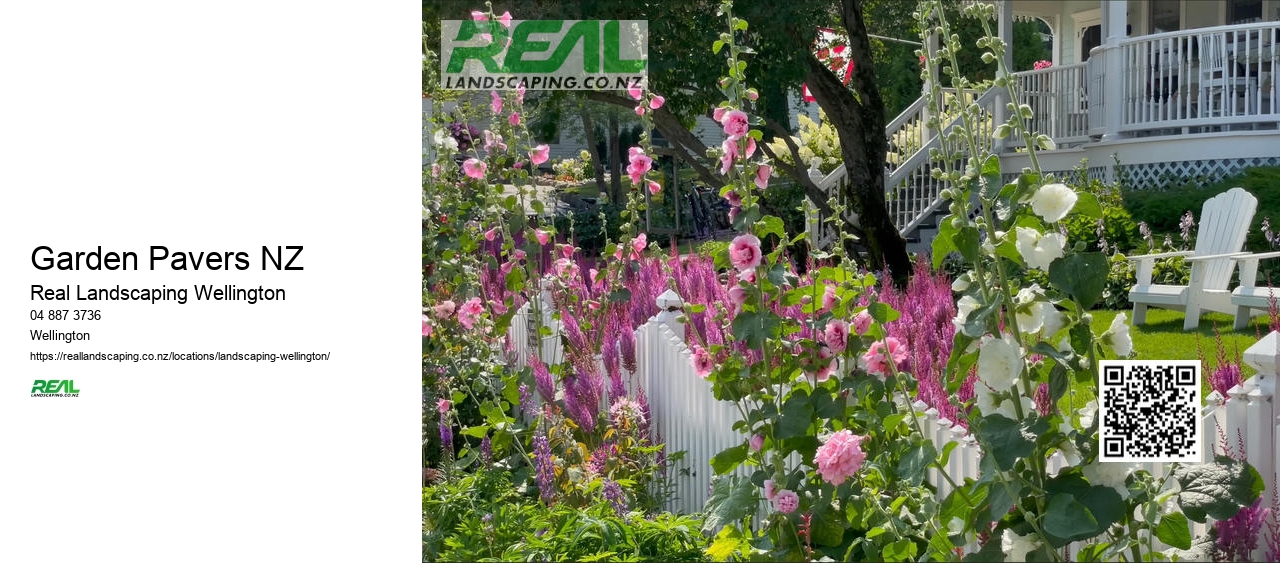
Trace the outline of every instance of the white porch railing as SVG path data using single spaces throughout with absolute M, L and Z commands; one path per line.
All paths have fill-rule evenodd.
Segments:
M 1087 71 L 1087 62 L 1016 73 L 1014 77 L 1023 102 L 1033 109 L 1033 116 L 1029 124 L 1030 129 L 1047 135 L 1059 146 L 1082 143 L 1089 140 L 1089 105 Z M 1006 143 L 1006 147 L 1017 147 L 1023 145 L 1022 141 L 1011 136 Z
M 1280 57 L 1280 22 L 1257 23 L 1194 29 L 1137 37 L 1121 41 L 1117 48 L 1098 52 L 1104 57 L 1119 56 L 1121 63 L 1121 110 L 1118 132 L 1149 133 L 1161 130 L 1215 127 L 1280 123 L 1280 108 L 1276 93 L 1275 74 Z
M 667 505 L 668 510 L 687 514 L 701 511 L 708 497 L 713 473 L 709 460 L 722 450 L 745 443 L 747 436 L 732 427 L 741 417 L 733 403 L 715 400 L 709 383 L 694 374 L 690 351 L 683 339 L 683 326 L 677 322 L 677 312 L 666 311 L 680 300 L 671 291 L 658 298 L 660 313 L 636 330 L 637 373 L 626 375 L 631 393 L 643 386 L 651 409 L 651 428 L 666 443 L 668 452 L 685 451 L 681 465 L 689 471 L 671 471 L 677 494 Z M 1216 453 L 1244 457 L 1259 471 L 1267 485 L 1261 500 L 1268 507 L 1276 490 L 1276 471 L 1280 466 L 1280 427 L 1273 399 L 1276 378 L 1280 373 L 1280 332 L 1272 332 L 1246 351 L 1243 360 L 1257 370 L 1257 376 L 1230 390 L 1227 398 L 1213 392 L 1202 411 L 1207 460 Z M 936 409 L 918 408 L 922 429 L 940 451 L 948 442 L 958 442 L 943 470 L 956 484 L 980 477 L 981 449 L 964 429 L 938 417 Z M 530 328 L 536 333 L 536 316 L 531 314 L 531 304 L 525 304 L 515 317 L 508 333 L 514 343 L 518 365 L 526 365 L 527 355 L 538 347 L 530 345 Z M 929 478 L 940 498 L 950 493 L 950 485 L 938 469 L 930 469 Z M 541 338 L 543 351 L 552 362 L 560 354 L 558 333 Z M 1142 466 L 1158 478 L 1168 471 L 1166 464 L 1150 463 Z M 1047 469 L 1053 474 L 1065 466 L 1060 455 L 1047 459 Z M 1252 560 L 1265 561 L 1265 527 Z M 1203 536 L 1209 525 L 1192 523 L 1194 536 Z M 735 473 L 746 478 L 754 468 L 743 465 Z M 1082 545 L 1076 542 L 1068 548 L 1073 558 Z M 1224 437 L 1229 451 L 1223 451 L 1218 444 Z M 969 545 L 965 551 L 975 550 L 977 545 Z

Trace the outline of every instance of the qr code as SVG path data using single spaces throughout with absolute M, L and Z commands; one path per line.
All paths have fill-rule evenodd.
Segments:
M 1203 428 L 1201 420 L 1201 363 L 1197 360 L 1100 360 L 1099 411 L 1099 462 L 1202 462 Z

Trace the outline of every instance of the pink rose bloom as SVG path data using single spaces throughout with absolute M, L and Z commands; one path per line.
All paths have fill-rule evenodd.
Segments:
M 430 324 L 428 316 L 424 314 L 422 316 L 422 335 L 425 337 L 430 337 L 433 332 L 433 326 Z
M 630 97 L 635 100 L 640 100 L 643 94 L 642 90 L 638 84 L 634 83 L 629 86 L 627 92 Z
M 649 108 L 655 110 L 661 108 L 665 103 L 665 98 L 659 95 L 655 95 L 649 102 Z
M 494 114 L 500 114 L 503 108 L 503 101 L 499 94 L 495 91 L 491 91 L 491 109 Z
M 824 309 L 832 309 L 837 305 L 838 301 L 835 286 L 827 284 L 824 290 L 824 293 L 822 299 L 822 305 Z
M 724 114 L 730 109 L 726 107 L 718 107 L 713 110 L 713 119 L 718 123 L 722 121 Z
M 772 502 L 777 496 L 777 492 L 775 489 L 775 482 L 772 478 L 764 481 L 763 487 L 764 491 L 765 499 Z
M 644 106 L 642 105 L 638 105 L 634 108 L 634 112 L 635 112 L 637 116 L 643 116 L 645 112 L 646 111 Z
M 661 186 L 658 182 L 654 181 L 648 181 L 648 188 L 651 194 L 657 195 L 661 190 Z
M 724 129 L 724 133 L 732 140 L 736 140 L 746 136 L 749 130 L 748 116 L 740 110 L 733 109 L 724 113 L 719 120 Z
M 481 180 L 484 178 L 486 169 L 487 167 L 485 163 L 475 158 L 470 158 L 463 163 L 463 169 L 466 175 L 474 179 Z
M 442 398 L 437 398 L 437 409 L 439 413 L 443 414 L 447 412 L 451 406 L 451 402 L 449 400 Z
M 467 329 L 472 329 L 474 324 L 480 317 L 484 310 L 480 298 L 473 297 L 461 306 L 458 311 L 458 321 Z
M 773 503 L 776 510 L 784 514 L 790 514 L 799 508 L 799 498 L 796 492 L 788 490 L 784 490 L 777 493 Z
M 752 451 L 760 451 L 763 445 L 764 441 L 764 436 L 761 434 L 756 434 L 752 436 L 749 442 L 749 446 Z
M 438 318 L 445 319 L 451 317 L 455 310 L 456 304 L 451 300 L 446 300 L 434 306 L 434 312 Z
M 767 164 L 762 164 L 758 167 L 754 182 L 757 187 L 762 190 L 766 188 L 772 172 L 772 167 Z
M 740 207 L 743 202 L 741 195 L 735 191 L 731 191 L 725 194 L 725 198 L 731 206 L 736 207 Z
M 539 145 L 533 148 L 530 153 L 530 159 L 534 165 L 539 165 L 547 161 L 549 157 L 549 146 L 545 144 Z
M 754 269 L 748 269 L 740 272 L 738 276 L 738 280 L 754 284 L 757 280 L 756 273 Z
M 855 333 L 860 336 L 865 334 L 870 327 L 873 320 L 869 313 L 865 310 L 864 310 L 855 315 L 853 322 Z
M 487 21 L 487 16 L 485 13 L 478 11 L 472 11 L 471 16 L 474 21 Z
M 823 336 L 823 340 L 833 352 L 839 353 L 845 350 L 849 333 L 849 324 L 841 320 L 834 320 L 827 323 Z
M 549 242 L 550 232 L 539 229 L 535 229 L 534 232 L 536 238 L 541 245 L 545 245 Z
M 495 227 L 490 229 L 484 233 L 484 238 L 488 241 L 493 241 L 495 238 L 498 231 L 498 227 Z
M 514 112 L 509 116 L 508 120 L 511 126 L 516 126 L 520 125 L 521 119 L 519 113 Z
M 498 16 L 497 20 L 505 27 L 510 28 L 512 20 L 512 17 L 509 11 L 505 11 L 502 15 Z
M 756 236 L 749 234 L 743 234 L 735 238 L 731 243 L 729 250 L 730 262 L 740 271 L 754 268 L 760 265 L 762 257 L 762 252 L 760 246 L 760 241 Z
M 845 429 L 835 433 L 828 438 L 825 443 L 818 448 L 814 460 L 819 472 L 825 481 L 837 486 L 841 484 L 847 479 L 857 473 L 866 457 L 860 446 L 865 437 L 853 435 L 849 430 Z
M 709 353 L 700 346 L 694 344 L 693 348 L 692 363 L 697 376 L 704 379 L 710 374 L 714 367 L 712 359 Z
M 889 375 L 892 369 L 887 362 L 888 358 L 892 358 L 893 367 L 906 360 L 908 356 L 906 346 L 902 344 L 894 337 L 888 337 L 883 341 L 877 341 L 871 344 L 863 358 L 867 365 L 868 372 L 885 376 Z M 886 355 L 885 346 L 887 341 L 888 347 Z
M 647 246 L 647 237 L 646 233 L 641 233 L 631 242 L 634 254 L 638 255 L 644 251 Z

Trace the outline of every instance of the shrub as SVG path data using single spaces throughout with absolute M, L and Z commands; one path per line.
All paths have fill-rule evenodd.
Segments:
M 1190 183 L 1171 187 L 1157 192 L 1158 197 L 1152 197 L 1153 193 L 1149 190 L 1127 191 L 1123 192 L 1124 204 L 1136 221 L 1145 221 L 1157 235 L 1164 233 L 1178 233 L 1180 219 L 1187 210 L 1198 214 L 1206 200 L 1237 186 L 1247 190 L 1258 199 L 1258 207 L 1246 241 L 1246 250 L 1261 252 L 1271 249 L 1260 228 L 1265 218 L 1280 218 L 1280 166 L 1249 167 L 1241 174 L 1220 180 L 1202 187 Z

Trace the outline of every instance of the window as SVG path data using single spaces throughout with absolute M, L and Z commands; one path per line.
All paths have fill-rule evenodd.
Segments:
M 1079 60 L 1083 62 L 1088 60 L 1092 49 L 1101 45 L 1102 39 L 1101 24 L 1090 26 L 1084 29 L 1079 42 L 1081 50 Z
M 1181 29 L 1180 24 L 1180 10 L 1181 12 L 1180 0 L 1151 0 L 1151 33 L 1158 33 L 1174 31 Z
M 1256 21 L 1261 21 L 1262 15 L 1262 0 L 1229 0 L 1228 5 L 1227 21 L 1230 23 L 1246 23 Z

